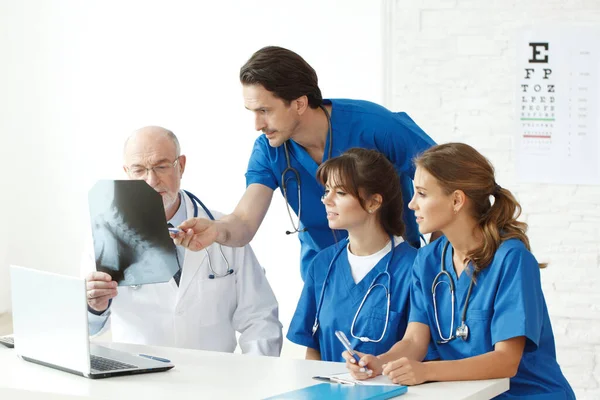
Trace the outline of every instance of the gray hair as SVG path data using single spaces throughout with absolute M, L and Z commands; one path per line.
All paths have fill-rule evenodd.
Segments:
M 167 136 L 171 139 L 175 146 L 176 150 L 176 155 L 178 158 L 181 154 L 180 144 L 178 139 L 176 135 L 171 131 L 170 130 L 166 130 L 166 132 Z

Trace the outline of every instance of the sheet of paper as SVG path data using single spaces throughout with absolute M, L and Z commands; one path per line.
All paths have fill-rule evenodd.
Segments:
M 347 382 L 361 385 L 380 386 L 402 386 L 392 383 L 387 376 L 380 375 L 370 379 L 364 380 L 357 380 L 352 377 L 349 373 L 330 375 L 329 378 L 333 380 L 339 380 L 342 384 Z

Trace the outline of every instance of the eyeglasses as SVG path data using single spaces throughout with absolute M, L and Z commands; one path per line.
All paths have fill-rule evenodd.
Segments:
M 179 156 L 175 161 L 171 163 L 167 162 L 148 168 L 141 166 L 136 165 L 131 167 L 127 167 L 127 172 L 131 178 L 138 179 L 145 179 L 149 174 L 152 170 L 156 175 L 161 177 L 169 175 L 175 168 L 179 161 Z

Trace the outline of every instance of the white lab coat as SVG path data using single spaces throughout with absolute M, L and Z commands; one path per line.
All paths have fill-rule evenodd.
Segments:
M 129 343 L 232 352 L 236 349 L 236 331 L 240 332 L 239 343 L 242 352 L 260 355 L 279 356 L 282 345 L 282 326 L 278 318 L 278 303 L 264 273 L 250 246 L 236 248 L 222 246 L 222 251 L 235 273 L 222 278 L 209 279 L 209 269 L 206 251 L 194 252 L 186 249 L 179 288 L 173 279 L 165 283 L 143 285 L 138 288 L 118 286 L 118 294 L 113 300 L 110 308 L 101 317 L 88 312 L 91 330 L 93 326 L 101 326 L 109 318 L 113 341 Z M 227 268 L 216 243 L 208 247 L 213 269 L 221 275 Z M 85 274 L 96 269 L 91 250 L 83 267 Z M 188 219 L 193 217 L 193 206 L 190 198 L 182 191 Z M 208 218 L 203 209 L 198 206 L 198 216 Z M 222 216 L 211 210 L 216 219 Z M 107 329 L 109 323 L 105 323 L 103 329 Z

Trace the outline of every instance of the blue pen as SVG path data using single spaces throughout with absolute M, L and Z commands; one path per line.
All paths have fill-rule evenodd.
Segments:
M 351 346 L 349 341 L 346 336 L 342 331 L 337 330 L 335 333 L 336 336 L 340 341 L 344 347 L 355 360 L 356 360 L 357 364 L 360 360 L 360 358 L 353 350 Z
M 139 354 L 139 356 L 154 360 L 167 363 L 170 363 L 171 361 L 167 359 L 158 357 L 145 354 Z

